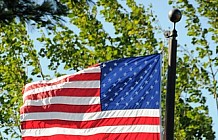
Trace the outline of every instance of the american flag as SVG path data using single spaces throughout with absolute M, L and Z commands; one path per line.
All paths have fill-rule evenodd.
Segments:
M 105 62 L 70 75 L 63 76 L 49 81 L 45 81 L 30 83 L 24 87 L 23 98 L 24 103 L 20 110 L 21 116 L 21 131 L 23 140 L 57 140 L 55 139 L 89 140 L 160 140 L 161 135 L 160 98 L 161 68 L 161 55 L 159 54 L 150 55 L 141 57 L 124 58 L 111 61 Z

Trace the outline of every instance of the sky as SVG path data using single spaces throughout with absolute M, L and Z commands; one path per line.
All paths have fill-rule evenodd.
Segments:
M 136 0 L 137 3 L 144 4 L 146 8 L 148 5 L 148 3 L 152 3 L 154 11 L 154 14 L 156 14 L 158 18 L 158 21 L 154 24 L 158 24 L 163 30 L 168 30 L 173 28 L 173 24 L 168 18 L 168 12 L 173 9 L 173 7 L 168 5 L 168 0 Z M 217 120 L 218 115 L 217 115 L 218 113 L 215 113 L 216 109 L 216 105 L 213 96 L 208 96 L 207 94 L 207 104 L 209 107 L 209 114 L 213 119 L 213 128 L 216 133 L 216 140 L 218 140 L 218 118 Z M 187 41 L 186 31 L 188 31 L 185 28 L 185 20 L 186 19 L 182 18 L 181 21 L 176 24 L 176 28 L 178 35 L 177 39 L 179 44 L 185 44 Z M 34 30 L 31 34 L 31 31 L 30 34 L 31 38 L 35 39 L 39 36 L 38 35 Z M 111 30 L 111 26 L 109 25 L 105 27 L 106 29 L 104 30 Z M 159 37 L 165 40 L 164 35 L 162 36 L 158 35 L 157 37 L 159 38 Z M 43 45 L 41 44 L 37 44 L 37 40 L 36 42 L 36 45 Z M 122 1 L 124 0 L 119 0 Z M 45 70 L 45 67 L 44 68 Z
M 168 0 L 136 0 L 137 4 L 142 4 L 146 7 L 148 7 L 148 4 L 151 3 L 153 7 L 153 13 L 157 15 L 158 19 L 154 24 L 156 24 L 162 28 L 164 30 L 171 30 L 173 27 L 173 23 L 168 19 L 168 15 L 169 11 L 173 9 L 173 7 L 169 5 L 168 4 Z M 178 34 L 177 41 L 178 39 L 178 44 L 182 45 L 187 44 L 187 46 L 191 46 L 190 41 L 187 41 L 187 39 L 191 39 L 186 36 L 187 29 L 185 27 L 185 17 L 182 17 L 181 21 L 179 21 L 176 25 L 176 29 Z M 208 96 L 208 94 L 204 94 L 207 95 L 207 105 L 209 106 L 209 114 L 213 119 L 213 128 L 216 133 L 216 139 L 218 140 L 218 121 L 217 116 L 218 118 L 218 113 L 215 113 L 216 109 L 216 106 L 215 101 L 212 95 L 210 96 Z M 113 31 L 112 26 L 109 25 L 111 24 L 106 24 L 106 26 L 104 26 L 105 30 L 109 32 Z M 163 41 L 167 41 L 163 34 L 162 37 L 159 33 L 157 36 L 157 37 L 163 39 Z M 37 33 L 36 35 L 34 31 L 31 38 L 37 38 Z M 121 2 L 126 0 L 120 0 Z M 206 24 L 205 22 L 204 24 Z

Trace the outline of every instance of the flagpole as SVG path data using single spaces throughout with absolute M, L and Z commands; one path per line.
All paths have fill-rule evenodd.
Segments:
M 176 73 L 176 66 L 177 40 L 176 41 L 177 33 L 175 26 L 176 22 L 180 21 L 180 20 L 182 16 L 181 12 L 177 9 L 174 9 L 169 12 L 169 18 L 172 23 L 173 21 L 174 26 L 173 27 L 173 31 L 166 33 L 165 34 L 166 37 L 169 38 L 169 47 L 168 52 L 169 50 L 168 63 L 168 67 L 167 84 L 166 103 L 165 126 L 164 139 L 165 140 L 173 140 L 174 138 L 174 117 L 175 99 L 175 91 Z

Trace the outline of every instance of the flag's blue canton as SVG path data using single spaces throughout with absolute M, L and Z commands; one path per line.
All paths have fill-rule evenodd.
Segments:
M 100 94 L 102 110 L 109 110 L 132 109 L 156 109 L 160 108 L 160 80 L 161 58 L 160 54 L 154 54 L 156 55 L 151 55 L 143 57 L 125 58 L 107 62 L 101 64 L 101 96 Z

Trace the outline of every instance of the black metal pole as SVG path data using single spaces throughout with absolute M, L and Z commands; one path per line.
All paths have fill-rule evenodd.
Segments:
M 166 106 L 165 123 L 165 132 L 164 139 L 167 140 L 173 140 L 174 138 L 174 117 L 175 99 L 175 92 L 176 74 L 176 66 L 177 48 L 177 42 L 176 38 L 177 36 L 177 32 L 175 28 L 175 24 L 181 19 L 181 12 L 177 9 L 175 9 L 171 11 L 170 10 L 169 17 L 172 22 L 174 22 L 174 26 L 173 30 L 169 36 L 168 37 L 170 38 L 169 43 L 169 54 L 168 59 L 169 59 L 168 64 L 168 68 L 167 83 L 167 87 L 166 102 Z

